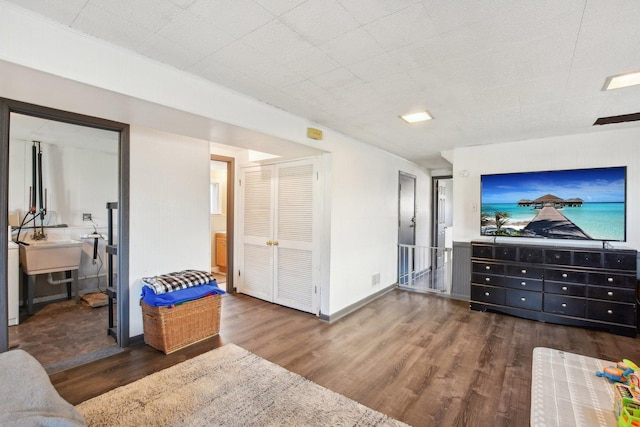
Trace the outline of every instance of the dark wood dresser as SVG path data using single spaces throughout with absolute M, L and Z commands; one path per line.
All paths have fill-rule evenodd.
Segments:
M 635 337 L 637 333 L 637 292 L 638 288 L 637 269 L 637 251 L 628 249 L 610 249 L 509 244 L 477 241 L 472 243 L 471 274 L 471 310 L 490 310 L 530 319 L 560 324 L 603 329 L 617 334 Z

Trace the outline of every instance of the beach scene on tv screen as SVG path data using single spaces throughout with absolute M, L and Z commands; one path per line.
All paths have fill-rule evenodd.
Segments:
M 621 167 L 485 175 L 481 176 L 481 234 L 485 236 L 503 236 L 563 239 L 625 241 L 625 187 L 626 167 Z

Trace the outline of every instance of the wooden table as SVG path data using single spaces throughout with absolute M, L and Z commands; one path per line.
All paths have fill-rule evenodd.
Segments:
M 533 351 L 530 425 L 534 427 L 549 426 L 591 426 L 614 427 L 618 424 L 613 410 L 614 390 L 612 384 L 608 379 L 596 376 L 596 371 L 601 371 L 607 366 L 615 365 L 614 362 L 603 360 L 543 347 L 537 347 Z

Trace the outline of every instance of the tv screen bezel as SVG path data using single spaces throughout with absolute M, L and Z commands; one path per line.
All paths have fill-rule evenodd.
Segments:
M 627 172 L 627 165 L 623 166 L 612 166 L 584 168 L 566 169 L 555 169 L 519 172 L 489 173 L 480 175 L 480 219 L 479 228 L 480 236 L 484 238 L 503 238 L 514 239 L 519 238 L 537 240 L 552 240 L 564 242 L 578 241 L 587 242 L 627 242 L 627 216 L 628 200 L 627 189 L 628 185 Z M 622 169 L 624 182 L 623 207 L 623 240 L 611 238 L 595 238 L 587 239 L 552 237 L 521 235 L 507 235 L 483 234 L 482 218 L 483 210 L 483 192 L 484 188 L 483 184 L 485 177 L 507 176 L 520 175 L 530 175 L 567 172 L 586 171 L 611 170 L 614 169 Z M 579 195 L 574 196 L 579 198 Z

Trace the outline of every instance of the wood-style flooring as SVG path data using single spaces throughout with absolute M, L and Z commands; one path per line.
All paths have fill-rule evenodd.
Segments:
M 640 361 L 639 339 L 617 336 L 610 333 L 544 323 L 497 314 L 469 311 L 469 303 L 432 295 L 394 290 L 357 311 L 331 324 L 321 321 L 314 316 L 242 295 L 223 296 L 220 335 L 168 355 L 141 344 L 137 344 L 116 355 L 50 376 L 53 384 L 64 398 L 75 404 L 227 343 L 234 343 L 256 354 L 365 405 L 414 426 L 525 426 L 529 424 L 532 350 L 538 345 L 615 361 L 625 358 Z

